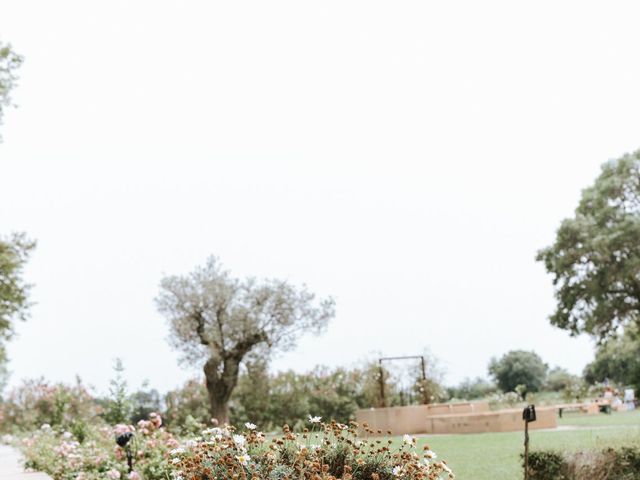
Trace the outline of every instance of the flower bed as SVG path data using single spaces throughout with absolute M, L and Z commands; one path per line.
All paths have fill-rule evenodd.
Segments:
M 82 443 L 69 431 L 57 431 L 47 424 L 43 425 L 38 431 L 20 440 L 18 445 L 25 457 L 25 467 L 45 472 L 55 480 L 91 480 L 106 479 L 155 480 L 166 479 L 170 468 L 169 461 L 169 451 L 178 447 L 179 442 L 172 434 L 160 428 L 162 420 L 158 414 L 152 414 L 149 420 L 142 420 L 135 426 L 125 425 L 89 427 Z M 135 433 L 131 441 L 131 448 L 134 459 L 134 470 L 129 473 L 124 449 L 114 442 L 115 437 L 126 432 Z
M 243 479 L 299 479 L 325 480 L 339 479 L 349 480 L 428 479 L 453 479 L 454 475 L 444 461 L 436 460 L 436 454 L 427 447 L 421 452 L 417 451 L 415 438 L 405 434 L 400 448 L 392 448 L 393 440 L 358 438 L 357 424 L 321 423 L 318 417 L 309 417 L 315 428 L 298 434 L 293 432 L 285 425 L 282 435 L 268 438 L 261 432 L 256 431 L 255 425 L 248 423 L 240 433 L 231 427 L 213 428 L 204 431 L 200 440 L 189 442 L 172 452 L 173 475 L 176 480 Z M 365 426 L 365 430 L 369 435 L 374 433 Z
M 336 422 L 322 423 L 320 417 L 310 417 L 311 428 L 295 434 L 286 425 L 281 435 L 267 435 L 257 430 L 256 425 L 247 422 L 240 431 L 229 426 L 205 429 L 198 437 L 180 440 L 162 428 L 159 414 L 152 414 L 149 420 L 140 421 L 135 427 L 128 425 L 89 427 L 81 442 L 71 432 L 57 430 L 45 424 L 36 432 L 18 442 L 26 460 L 26 467 L 46 472 L 56 480 L 165 480 L 264 479 L 275 480 L 298 479 L 325 480 L 339 479 L 350 480 L 386 480 L 393 479 L 442 480 L 455 478 L 450 468 L 427 447 L 418 452 L 415 438 L 405 434 L 399 447 L 393 448 L 393 441 L 376 437 L 369 438 L 374 432 L 365 425 L 363 429 L 366 434 L 362 439 L 358 434 L 358 426 L 353 422 L 347 425 Z M 123 435 L 131 438 L 126 447 L 131 449 L 133 460 L 133 471 L 129 472 L 125 448 L 116 445 L 115 439 Z

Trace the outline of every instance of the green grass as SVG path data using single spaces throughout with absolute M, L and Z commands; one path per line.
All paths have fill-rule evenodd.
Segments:
M 440 459 L 445 459 L 455 472 L 457 480 L 516 480 L 522 477 L 522 472 L 520 455 L 523 451 L 524 432 L 424 436 L 418 440 L 419 449 L 426 443 L 438 454 Z M 640 444 L 640 410 L 626 413 L 601 414 L 594 416 L 567 413 L 559 422 L 559 429 L 552 431 L 530 431 L 530 444 L 532 449 L 554 449 L 566 451 L 631 444 Z

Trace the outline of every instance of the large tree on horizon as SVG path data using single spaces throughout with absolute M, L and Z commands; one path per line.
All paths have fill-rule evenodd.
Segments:
M 640 325 L 640 150 L 604 164 L 601 173 L 592 186 L 585 189 L 574 216 L 563 221 L 558 230 L 554 244 L 538 252 L 537 260 L 543 262 L 548 272 L 552 274 L 557 302 L 556 309 L 550 318 L 551 324 L 570 331 L 572 335 L 586 332 L 601 342 L 614 335 L 627 325 Z
M 514 391 L 520 384 L 525 386 L 524 396 L 530 392 L 536 392 L 542 389 L 546 380 L 548 368 L 539 355 L 532 351 L 514 350 L 503 355 L 500 359 L 492 358 L 488 369 L 489 373 L 503 392 L 509 392 Z
M 303 333 L 320 333 L 334 314 L 334 301 L 330 298 L 319 300 L 305 286 L 295 287 L 284 281 L 278 280 L 236 279 L 223 269 L 217 257 L 210 257 L 204 266 L 197 268 L 188 275 L 164 277 L 161 281 L 160 292 L 156 299 L 157 308 L 168 320 L 171 333 L 169 340 L 173 347 L 182 352 L 182 361 L 191 365 L 202 365 L 207 387 L 211 415 L 221 423 L 229 422 L 229 398 L 237 385 L 241 362 L 251 357 L 267 359 L 273 351 L 291 349 Z

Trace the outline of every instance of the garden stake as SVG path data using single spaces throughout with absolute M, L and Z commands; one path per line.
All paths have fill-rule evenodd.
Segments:
M 533 422 L 536 421 L 536 414 L 534 405 L 528 405 L 523 411 L 523 419 L 525 423 L 525 438 L 524 445 L 525 449 L 524 456 L 524 479 L 529 480 L 529 441 L 528 426 L 529 422 Z
M 117 436 L 116 437 L 116 443 L 125 450 L 129 472 L 130 474 L 133 470 L 133 455 L 131 449 L 130 441 L 133 437 L 134 434 L 131 432 L 126 432 L 122 434 Z

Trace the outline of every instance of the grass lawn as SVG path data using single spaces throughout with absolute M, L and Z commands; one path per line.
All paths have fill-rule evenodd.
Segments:
M 443 459 L 451 466 L 459 480 L 516 480 L 522 477 L 522 472 L 520 455 L 523 451 L 524 432 L 510 432 L 508 433 L 496 433 L 453 435 L 437 435 L 420 438 L 418 444 L 420 449 L 426 442 Z M 541 449 L 576 450 L 588 448 L 601 448 L 623 444 L 640 443 L 640 411 L 622 413 L 604 414 L 590 416 L 568 413 L 559 422 L 559 429 L 552 431 L 541 431 L 531 430 L 530 435 L 530 444 L 532 449 Z

